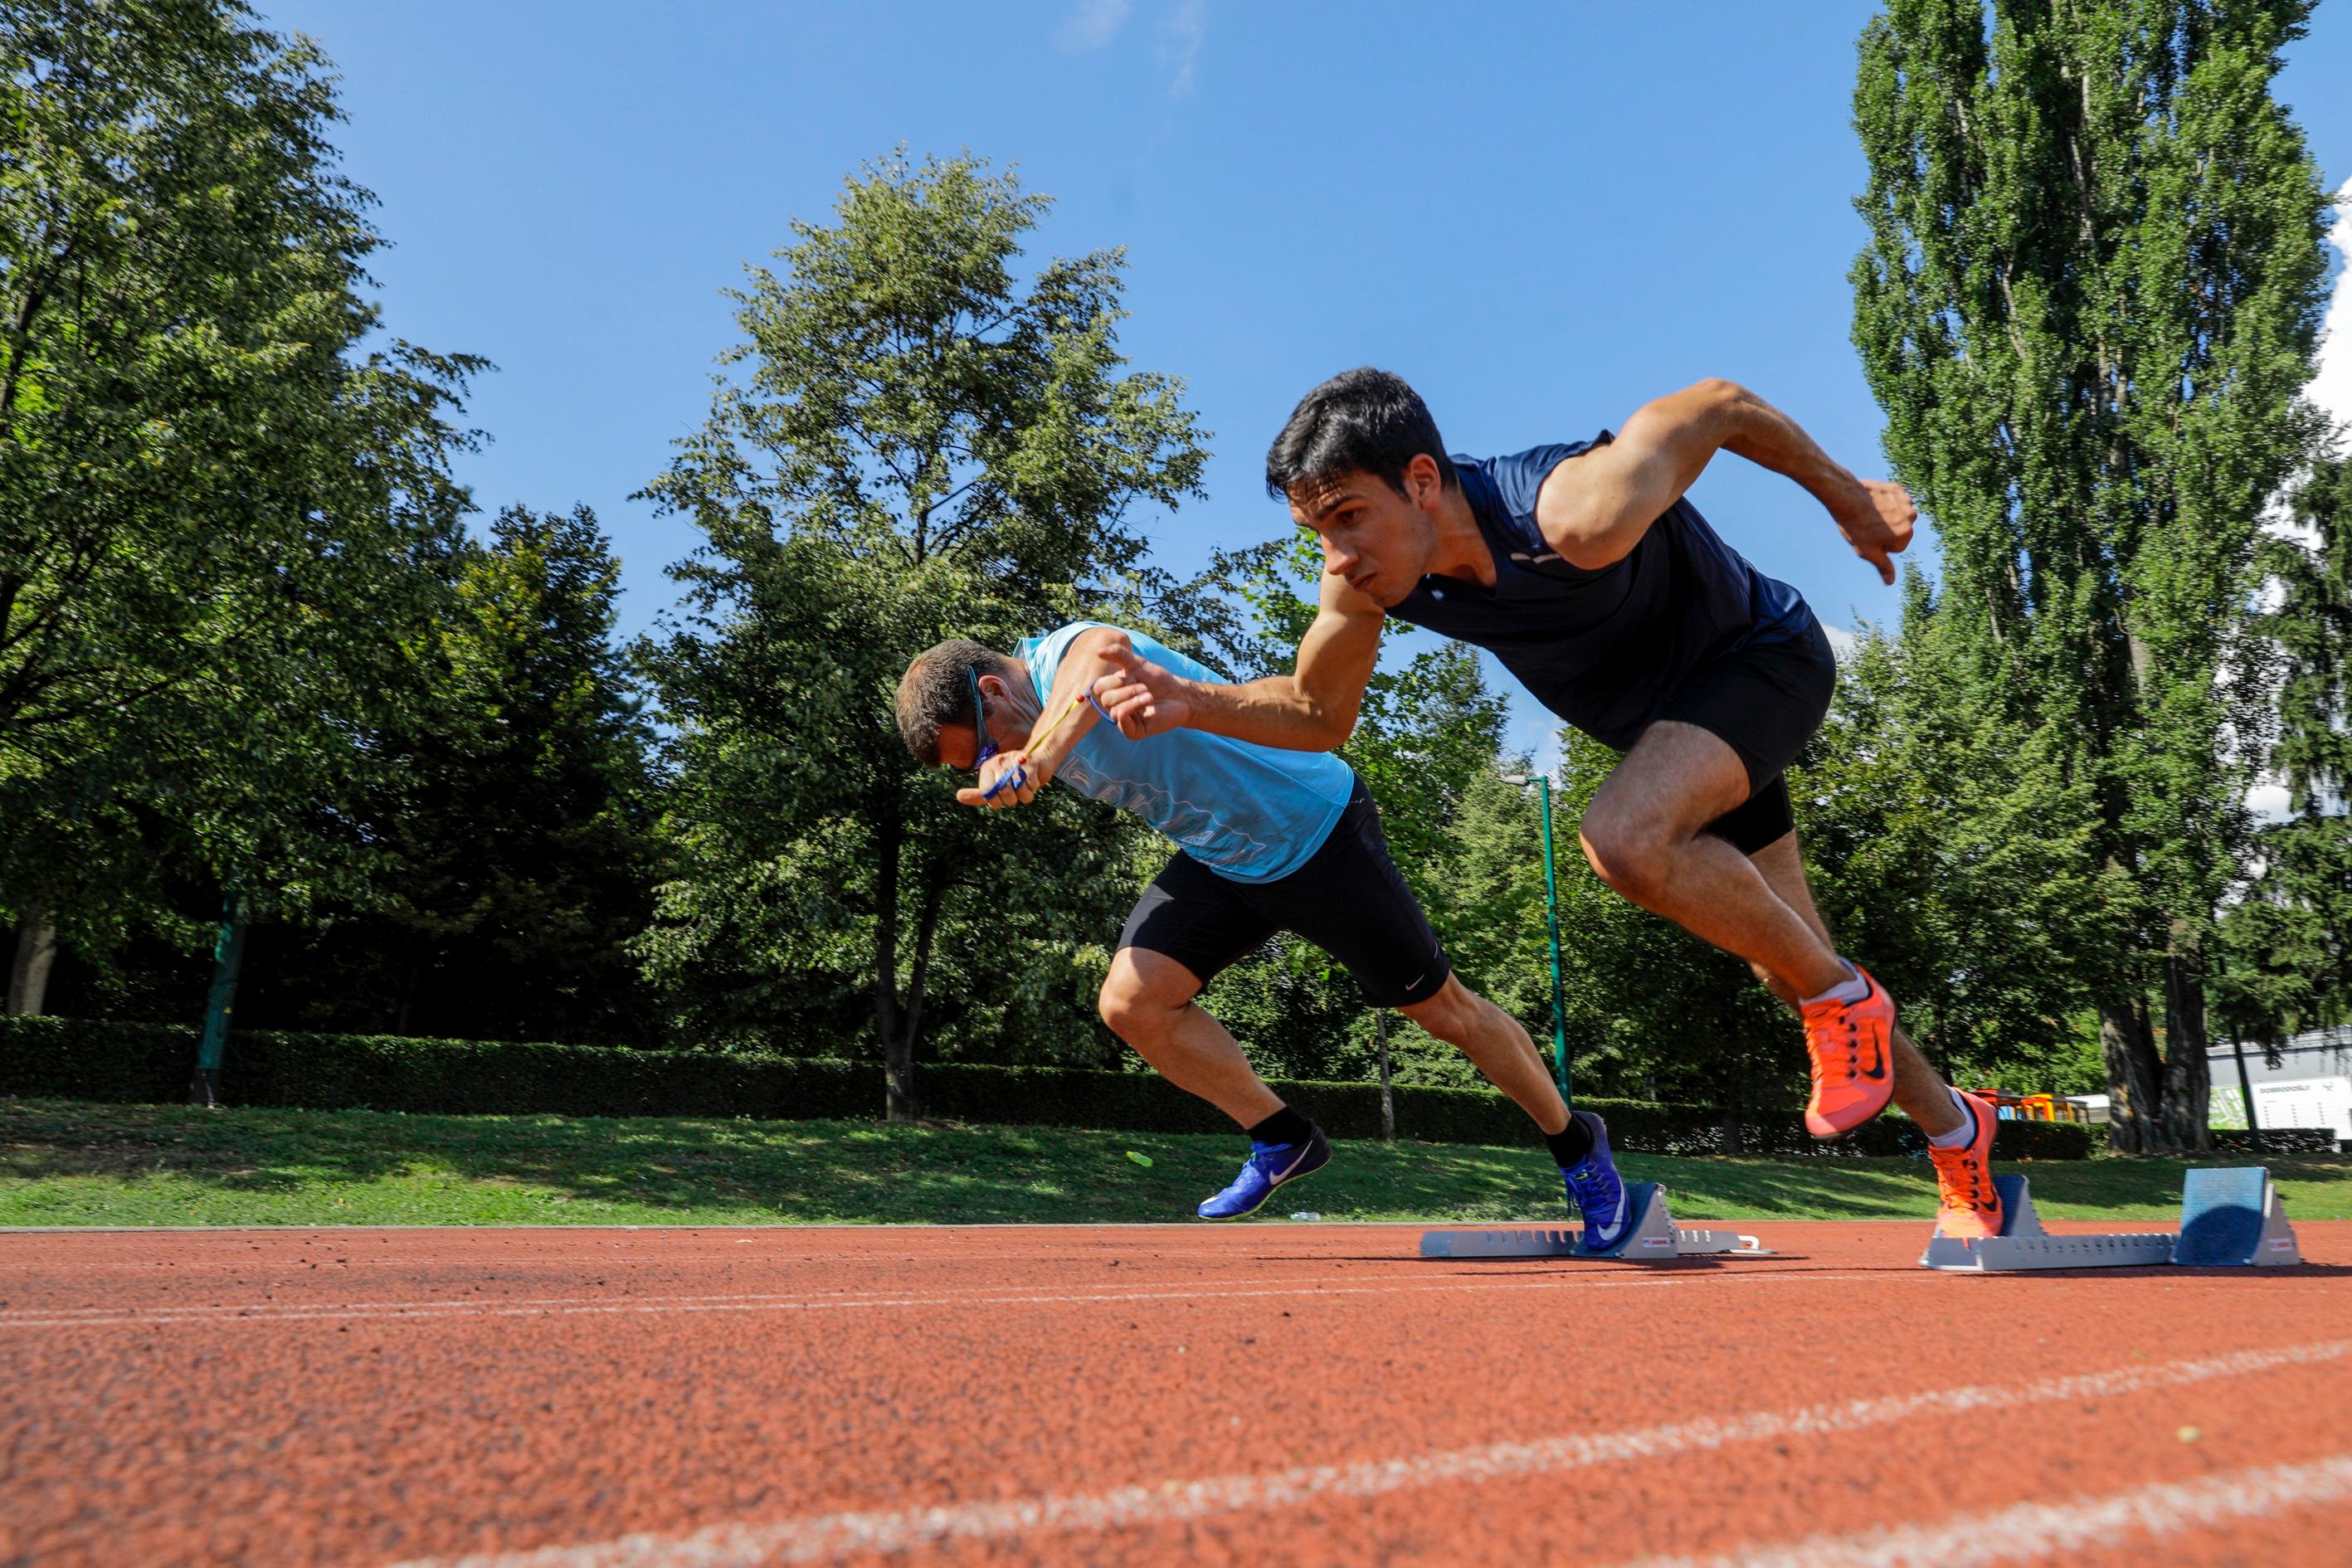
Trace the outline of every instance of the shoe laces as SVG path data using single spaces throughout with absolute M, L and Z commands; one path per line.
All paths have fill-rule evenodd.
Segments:
M 1609 1168 L 1598 1164 L 1589 1157 L 1575 1167 L 1565 1171 L 1568 1184 L 1576 1198 L 1580 1214 L 1598 1223 L 1605 1222 L 1608 1211 L 1622 1189 L 1622 1180 Z
M 1836 1024 L 1822 1024 L 1818 1012 L 1809 1021 L 1808 1034 L 1817 1042 L 1823 1034 L 1832 1035 L 1826 1048 L 1817 1048 L 1808 1053 L 1813 1079 L 1817 1088 L 1833 1076 L 1832 1069 L 1836 1066 L 1832 1055 L 1837 1047 L 1836 1036 L 1830 1032 L 1843 1026 L 1843 1078 L 1847 1082 L 1860 1076 L 1861 1029 L 1852 1004 L 1839 1003 Z
M 1976 1155 L 1972 1146 L 1964 1145 L 1955 1150 L 1930 1149 L 1932 1162 L 1937 1169 L 1940 1192 L 1946 1208 L 1977 1211 L 1991 1207 L 1992 1189 L 1989 1169 Z

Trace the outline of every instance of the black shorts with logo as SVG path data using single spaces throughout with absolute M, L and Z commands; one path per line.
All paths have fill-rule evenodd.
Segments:
M 1784 774 L 1825 719 L 1837 679 L 1834 657 L 1819 621 L 1810 618 L 1804 630 L 1780 641 L 1735 649 L 1695 668 L 1670 694 L 1656 717 L 1692 724 L 1723 739 L 1742 758 L 1753 793 L 1745 804 L 1710 823 L 1705 830 L 1750 856 L 1794 830 L 1795 823 Z
M 1373 1006 L 1410 1006 L 1436 994 L 1451 967 L 1413 894 L 1392 862 L 1370 791 L 1358 778 L 1347 806 L 1318 850 L 1293 873 L 1270 882 L 1249 884 L 1221 877 L 1180 849 L 1145 891 L 1128 918 L 1118 945 L 1152 951 L 1177 961 L 1205 984 L 1223 969 L 1255 949 L 1278 931 L 1290 931 L 1324 949 L 1349 969 Z

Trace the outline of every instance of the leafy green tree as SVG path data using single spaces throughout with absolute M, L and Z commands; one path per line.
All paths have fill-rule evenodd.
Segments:
M 614 637 L 620 566 L 589 510 L 538 515 L 517 506 L 494 521 L 487 542 L 467 543 L 457 563 L 456 606 L 424 660 L 436 673 L 430 696 L 371 742 L 388 763 L 384 784 L 353 804 L 385 861 L 378 903 L 332 909 L 313 931 L 282 927 L 258 931 L 241 1014 L 250 1022 L 489 1038 L 642 1040 L 658 1033 L 658 1012 L 627 945 L 651 918 L 651 888 L 658 879 L 651 731 Z
M 2113 971 L 2097 957 L 2116 945 L 2112 913 L 2121 896 L 2105 884 L 2091 851 L 2097 826 L 2096 801 L 2084 776 L 2068 770 L 2071 750 L 2048 722 L 2028 729 L 1969 681 L 1974 661 L 1949 618 L 1936 615 L 1928 584 L 1915 572 L 1906 578 L 1906 633 L 1899 638 L 1866 628 L 1853 657 L 1843 663 L 1836 699 L 1822 733 L 1790 779 L 1818 906 L 1843 949 L 1861 956 L 1900 1000 L 1907 1029 L 1937 1066 L 1966 1082 L 2021 1081 L 2047 1089 L 2032 1073 L 2079 1051 L 2081 1015 Z
M 2306 449 L 2311 424 L 2297 395 L 2310 376 L 2322 294 L 2324 195 L 2300 132 L 2270 90 L 2282 47 L 2303 32 L 2308 0 L 2138 0 L 2120 5 L 2036 0 L 1895 0 L 1863 34 L 1854 110 L 1871 176 L 1859 205 L 1872 237 L 1853 268 L 1855 342 L 1888 421 L 1887 455 L 1943 536 L 1943 591 L 1932 606 L 1972 663 L 1970 689 L 2004 698 L 2017 732 L 2048 737 L 2064 778 L 2087 782 L 2096 805 L 2091 866 L 2110 872 L 2123 959 L 2096 997 L 2120 1149 L 2205 1146 L 2207 938 L 2245 837 L 2246 749 L 2231 742 L 2257 719 L 2241 670 L 2258 516 Z M 2159 1059 L 2150 997 L 2160 994 L 2170 1050 Z
M 950 635 L 1001 647 L 1081 614 L 1149 622 L 1162 606 L 1181 620 L 1183 595 L 1142 564 L 1148 546 L 1129 514 L 1139 502 L 1172 506 L 1196 493 L 1204 451 L 1174 379 L 1128 370 L 1117 349 L 1124 258 L 1117 250 L 1053 260 L 1021 278 L 1022 243 L 1050 203 L 970 156 L 916 164 L 898 155 L 848 181 L 829 226 L 797 221 L 780 269 L 755 268 L 735 299 L 742 335 L 706 422 L 647 492 L 664 511 L 691 519 L 708 544 L 673 570 L 689 595 L 686 620 L 645 650 L 674 737 L 677 784 L 667 832 L 679 861 L 640 949 L 652 974 L 680 995 L 683 1025 L 715 1040 L 820 1029 L 819 1050 L 862 1009 L 884 1058 L 891 1117 L 913 1114 L 916 1052 L 939 1000 L 946 1023 L 976 1007 L 1014 1016 L 1040 998 L 1090 992 L 1132 885 L 1135 826 L 1126 818 L 1056 790 L 1017 814 L 978 813 L 953 803 L 951 780 L 917 769 L 893 727 L 890 695 L 912 655 Z
M 205 0 L 51 0 L 0 12 L 0 879 L 31 948 L 64 934 L 103 945 L 157 892 L 147 867 L 158 844 L 180 844 L 251 910 L 289 909 L 362 888 L 374 856 L 333 806 L 373 765 L 366 737 L 418 689 L 407 652 L 446 604 L 446 567 L 465 501 L 446 462 L 470 437 L 447 422 L 477 359 L 438 356 L 401 342 L 363 353 L 378 318 L 362 298 L 370 197 L 337 174 L 326 133 L 339 115 L 320 56 L 255 26 L 245 5 Z M 22 986 L 11 1007 L 38 1009 Z
M 2294 533 L 2264 539 L 2261 562 L 2278 586 L 2277 601 L 2256 628 L 2275 651 L 2279 666 L 2277 727 L 2270 758 L 2288 790 L 2289 816 L 2263 829 L 2258 839 L 2259 870 L 2224 919 L 2226 967 L 2221 1011 L 2238 1037 L 2277 1044 L 2301 1030 L 2339 1025 L 2352 1017 L 2352 817 L 2346 811 L 2352 786 L 2352 458 L 2333 455 L 2319 461 L 2294 498 Z

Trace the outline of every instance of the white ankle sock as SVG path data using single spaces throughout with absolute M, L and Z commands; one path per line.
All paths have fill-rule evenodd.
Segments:
M 1801 1005 L 1812 1005 L 1826 1000 L 1849 1003 L 1860 1000 L 1869 994 L 1870 985 L 1851 963 L 1842 960 L 1851 977 L 1846 981 L 1832 987 L 1819 995 L 1803 999 Z
M 1931 1135 L 1928 1139 L 1930 1147 L 1946 1149 L 1963 1146 L 1973 1141 L 1977 1129 L 1974 1112 L 1957 1089 L 1948 1089 L 1954 1104 L 1963 1116 L 1959 1125 L 1942 1134 Z

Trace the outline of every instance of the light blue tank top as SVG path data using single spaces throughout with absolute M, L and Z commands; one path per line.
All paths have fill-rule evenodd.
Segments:
M 1092 798 L 1136 815 L 1208 868 L 1238 883 L 1267 883 L 1294 872 L 1319 848 L 1346 807 L 1354 784 L 1352 771 L 1333 753 L 1271 748 L 1186 728 L 1132 742 L 1099 719 L 1064 762 L 1056 778 Z M 1081 621 L 1022 642 L 1014 651 L 1028 668 L 1040 703 L 1047 700 L 1062 658 L 1077 635 L 1102 623 Z M 1187 679 L 1220 682 L 1217 673 L 1140 633 L 1127 634 L 1141 656 Z

